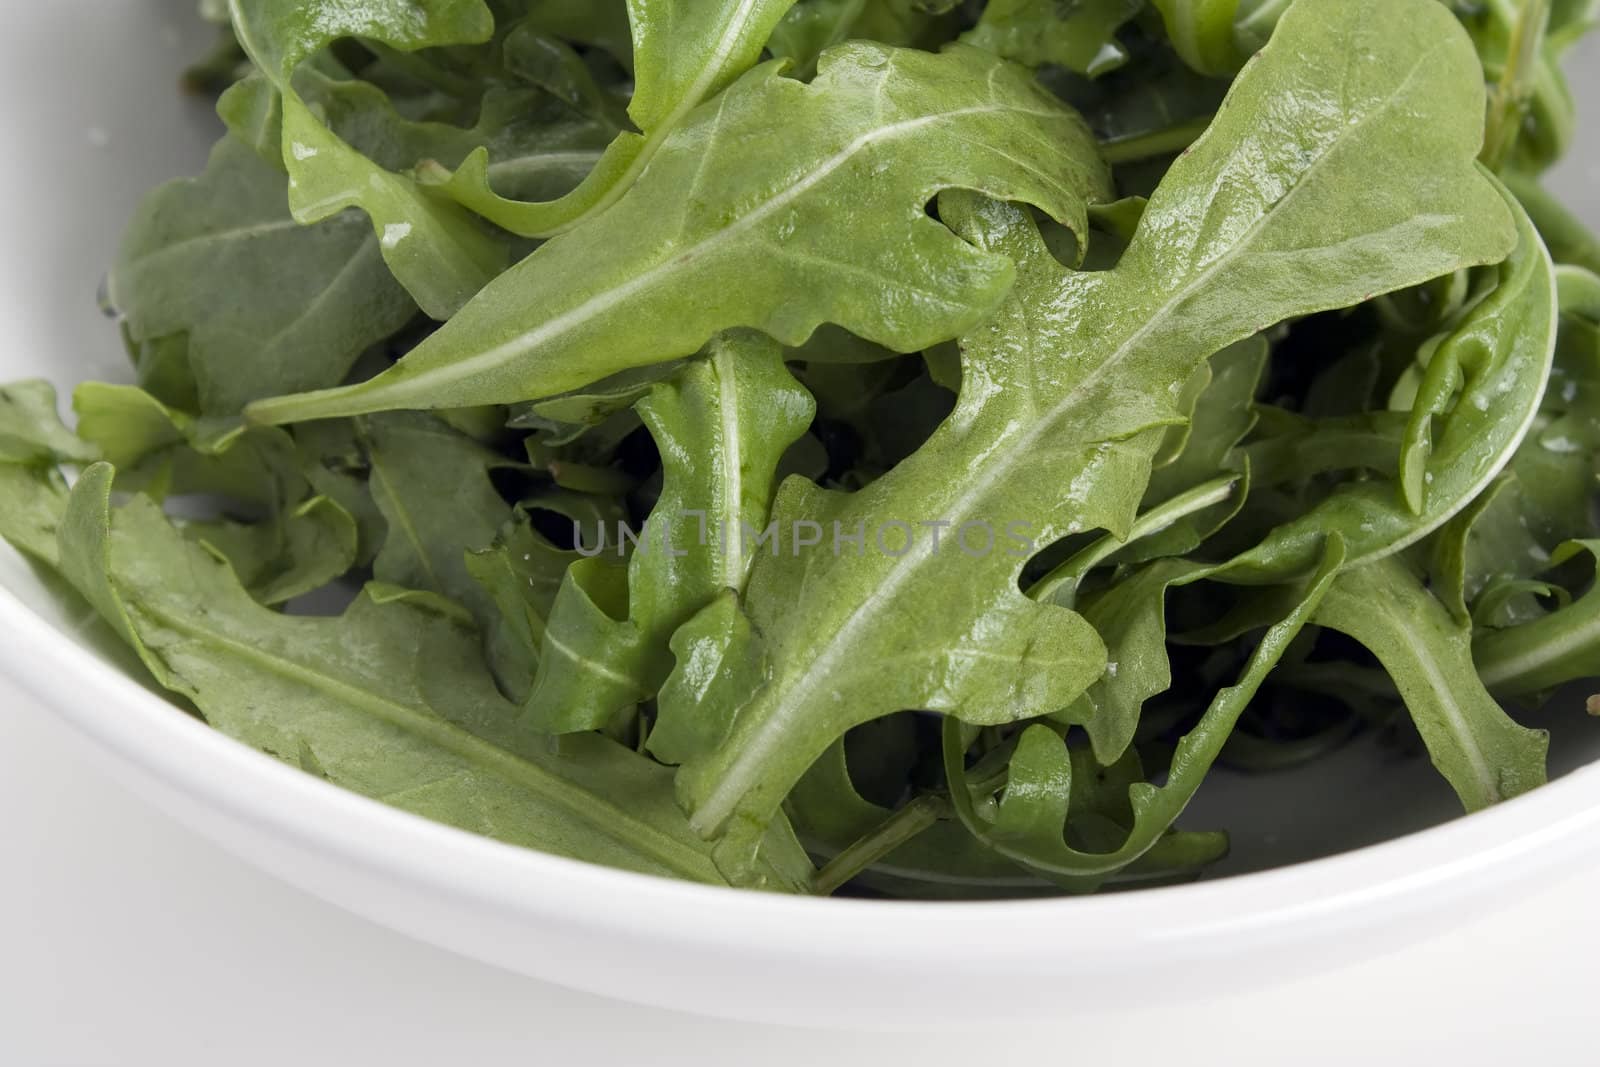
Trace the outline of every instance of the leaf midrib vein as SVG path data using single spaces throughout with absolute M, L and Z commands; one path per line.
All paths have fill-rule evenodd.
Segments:
M 419 374 L 415 379 L 390 386 L 385 391 L 393 404 L 415 392 L 432 392 L 450 383 L 484 374 L 517 359 L 520 355 L 579 327 L 666 278 L 677 275 L 681 261 L 701 257 L 755 227 L 812 191 L 863 151 L 926 126 L 971 115 L 1014 112 L 1018 109 L 987 105 L 921 116 L 859 135 L 801 179 L 727 225 L 686 248 L 677 248 L 653 267 L 518 336 L 442 368 Z
M 1133 352 L 1175 310 L 1244 254 L 1254 239 L 1282 209 L 1311 184 L 1311 179 L 1355 136 L 1406 96 L 1414 76 L 1447 42 L 1435 46 L 1420 56 L 1394 92 L 1326 148 L 1290 189 L 1245 232 L 1230 251 L 1208 263 L 1196 277 L 1147 316 L 1137 329 L 1031 426 L 1013 446 L 991 449 L 989 455 L 998 457 L 974 476 L 940 516 L 957 524 L 1031 451 L 1031 446 L 1082 399 L 1085 394 Z M 697 828 L 722 821 L 750 786 L 747 779 L 763 765 L 788 733 L 790 721 L 811 703 L 816 690 L 831 684 L 840 660 L 855 649 L 857 631 L 870 625 L 930 556 L 920 542 L 917 550 L 895 560 L 886 579 L 851 611 L 769 713 L 761 720 L 768 726 L 737 754 L 693 818 Z M 1111 285 L 1120 276 L 1115 270 L 1105 275 Z
M 433 744 L 476 767 L 523 788 L 544 802 L 627 847 L 636 847 L 670 868 L 701 878 L 705 868 L 704 858 L 613 804 L 609 800 L 481 738 L 462 727 L 321 671 L 197 624 L 187 618 L 146 602 L 132 607 L 178 635 L 217 648 L 267 672 L 330 694 L 341 703 Z M 616 826 L 630 827 L 626 837 L 614 832 Z

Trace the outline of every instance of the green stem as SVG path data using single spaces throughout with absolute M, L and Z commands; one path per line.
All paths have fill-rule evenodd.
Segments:
M 1549 22 L 1550 0 L 1523 0 L 1512 24 L 1506 66 L 1491 96 L 1482 159 L 1485 165 L 1498 172 L 1503 169 L 1520 135 L 1532 102 L 1540 69 L 1540 58 Z
M 885 821 L 839 853 L 815 874 L 811 889 L 816 895 L 829 896 L 868 868 L 949 815 L 949 800 L 929 793 L 920 797 L 896 811 Z
M 830 895 L 897 849 L 937 823 L 955 817 L 951 802 L 947 794 L 931 793 L 921 796 L 896 811 L 876 827 L 837 854 L 813 876 L 812 891 L 817 895 Z M 992 795 L 1006 783 L 1009 747 L 1003 746 L 993 750 L 968 773 L 973 779 L 969 787 L 981 795 Z
M 1102 157 L 1111 165 L 1124 165 L 1183 152 L 1200 137 L 1210 125 L 1211 119 L 1207 117 L 1129 137 L 1112 139 L 1101 143 Z

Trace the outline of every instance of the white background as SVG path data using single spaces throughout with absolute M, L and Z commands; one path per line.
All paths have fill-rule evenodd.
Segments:
M 845 1035 L 721 1023 L 611 1002 L 508 975 L 398 937 L 265 877 L 164 819 L 105 778 L 84 744 L 0 682 L 0 1067 L 247 1067 L 289 1064 L 407 1067 L 502 1062 L 578 1065 L 746 1065 L 957 1063 L 1012 1065 L 1034 1055 L 1055 1062 L 1149 1063 L 1170 1055 L 1195 1064 L 1388 1064 L 1447 1054 L 1454 1066 L 1594 1063 L 1600 945 L 1600 870 L 1543 889 L 1501 912 L 1401 955 L 1241 998 L 1222 988 L 1197 990 L 1193 1006 L 1152 1017 L 1133 1005 L 1120 1017 L 1075 1018 L 1067 1004 L 1057 1020 L 936 1035 Z M 1563 184 L 1600 215 L 1599 164 L 1567 169 Z M 1600 50 L 1591 46 L 1577 89 L 1600 117 Z

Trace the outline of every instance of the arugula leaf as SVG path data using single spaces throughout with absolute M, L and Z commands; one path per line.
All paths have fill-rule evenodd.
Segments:
M 0 464 L 34 467 L 67 463 L 91 463 L 100 458 L 99 450 L 72 433 L 61 422 L 54 384 L 44 380 L 29 380 L 0 387 Z
M 1444 578 L 1458 598 L 1451 607 L 1461 612 L 1488 589 L 1541 575 L 1549 566 L 1551 553 L 1567 541 L 1587 537 L 1594 528 L 1592 504 L 1596 486 L 1595 450 L 1600 448 L 1600 323 L 1570 311 L 1562 316 L 1551 376 L 1530 431 L 1496 481 L 1451 527 L 1435 548 Z M 1599 302 L 1591 313 L 1600 318 Z
M 600 48 L 621 63 L 631 66 L 632 58 L 629 8 L 624 0 L 528 0 L 525 16 L 527 23 L 567 41 Z
M 340 619 L 288 618 L 261 608 L 241 589 L 226 566 L 176 536 L 153 505 L 139 497 L 116 511 L 107 505 L 113 471 L 97 464 L 80 478 L 62 519 L 62 566 L 75 585 L 129 641 L 161 684 L 192 699 L 216 728 L 344 786 L 429 818 L 546 851 L 638 870 L 712 882 L 722 881 L 672 805 L 664 771 L 598 737 L 576 740 L 558 757 L 517 737 L 514 706 L 500 697 L 482 663 L 474 633 L 428 597 L 369 589 Z M 779 853 L 771 884 L 783 885 L 803 859 Z
M 171 409 L 137 388 L 90 383 L 80 385 L 72 398 L 80 436 L 93 455 L 120 467 L 118 488 L 136 488 L 157 499 L 206 495 L 226 499 L 228 507 L 222 516 L 184 518 L 176 523 L 181 532 L 233 566 L 241 581 L 262 604 L 280 605 L 343 577 L 359 560 L 360 532 L 355 518 L 338 500 L 318 494 L 297 463 L 294 443 L 281 431 L 242 428 L 235 419 L 199 419 Z
M 61 422 L 54 385 L 41 379 L 12 383 L 0 389 L 0 535 L 21 552 L 53 568 L 60 564 L 55 537 L 69 488 L 57 464 L 89 465 L 99 458 L 96 447 L 75 437 Z
M 1119 871 L 1156 848 L 1192 798 L 1250 700 L 1325 599 L 1346 558 L 1337 534 L 1331 536 L 1320 568 L 1296 595 L 1297 605 L 1266 632 L 1238 683 L 1220 691 L 1196 726 L 1179 741 L 1165 785 L 1134 784 L 1128 793 L 1133 823 L 1124 840 L 1110 852 L 1086 852 L 1065 842 L 1063 822 L 1070 811 L 1072 765 L 1059 736 L 1043 725 L 1029 726 L 1011 762 L 1005 791 L 991 823 L 984 820 L 968 789 L 960 724 L 949 718 L 944 725 L 944 762 L 956 813 L 974 837 L 1000 854 L 1057 878 L 1087 878 Z M 1205 568 L 1193 568 L 1190 578 L 1203 576 Z
M 832 52 L 812 86 L 781 78 L 771 64 L 749 74 L 673 135 L 630 195 L 582 231 L 552 240 L 506 274 L 396 367 L 362 385 L 254 405 L 251 418 L 274 424 L 403 407 L 445 407 L 544 398 L 622 371 L 692 354 L 718 332 L 740 326 L 762 329 L 786 345 L 800 345 L 825 321 L 898 351 L 916 351 L 974 325 L 1002 298 L 1016 276 L 1009 260 L 971 248 L 925 214 L 925 205 L 939 191 L 957 186 L 1039 206 L 1083 233 L 1086 200 L 1105 195 L 1105 176 L 1082 123 L 1015 68 L 974 49 L 959 48 L 938 56 L 854 43 Z M 774 112 L 785 113 L 789 136 L 781 141 L 753 138 Z
M 1114 69 L 1126 62 L 1128 54 L 1116 39 L 1116 31 L 1143 8 L 1142 0 L 1090 0 L 1086 3 L 1063 5 L 1053 0 L 990 0 L 973 30 L 963 36 L 964 41 L 1034 67 L 1048 62 L 1093 77 Z
M 814 75 L 820 56 L 830 48 L 851 39 L 873 40 L 890 45 L 934 50 L 952 40 L 961 26 L 957 4 L 947 0 L 797 0 L 773 32 L 767 48 L 775 58 L 788 60 L 801 77 Z
M 191 520 L 178 524 L 181 531 L 230 564 L 242 583 L 260 603 L 270 606 L 284 604 L 335 583 L 352 570 L 358 553 L 359 535 L 354 518 L 342 507 L 328 497 L 312 497 L 273 522 L 242 523 L 224 520 Z
M 1041 545 L 1096 527 L 1126 536 L 1145 491 L 1164 428 L 1180 418 L 1172 402 L 1202 359 L 1274 322 L 1348 304 L 1506 255 L 1514 238 L 1500 194 L 1473 164 L 1481 129 L 1480 110 L 1443 102 L 1482 99 L 1482 84 L 1470 43 L 1446 11 L 1430 4 L 1302 0 L 1284 17 L 1274 41 L 1239 79 L 1212 128 L 1171 171 L 1145 212 L 1133 244 L 1113 271 L 1072 274 L 1051 257 L 1030 217 L 1013 207 L 951 195 L 941 201 L 941 215 L 979 248 L 1005 254 L 1018 263 L 1019 284 L 996 318 L 964 340 L 963 393 L 955 413 L 918 453 L 868 488 L 849 496 L 789 482 L 775 512 L 786 525 L 802 519 L 847 529 L 888 516 L 937 516 L 952 528 L 1023 520 Z M 997 551 L 975 560 L 922 539 L 906 552 L 759 560 L 747 605 L 771 664 L 768 683 L 738 715 L 726 745 L 682 771 L 681 790 L 703 834 L 762 825 L 804 769 L 852 725 L 905 708 L 925 708 L 976 723 L 1016 721 L 1065 708 L 1105 671 L 1103 645 L 1081 616 L 1019 596 L 1015 585 L 1024 560 Z M 1369 173 L 1367 162 L 1424 143 L 1426 166 Z M 909 634 L 895 619 L 930 620 Z
M 1518 248 L 1495 272 L 1494 287 L 1432 352 L 1400 443 L 1399 493 L 1391 482 L 1346 482 L 1316 506 L 1278 529 L 1257 549 L 1236 561 L 1228 574 L 1235 581 L 1271 581 L 1284 574 L 1284 567 L 1306 569 L 1326 533 L 1335 529 L 1349 542 L 1353 561 L 1377 559 L 1411 546 L 1448 522 L 1488 487 L 1519 447 L 1534 423 L 1551 373 L 1558 321 L 1556 281 L 1549 255 L 1523 210 L 1506 194 L 1518 226 Z
M 1588 592 L 1565 606 L 1519 626 L 1483 632 L 1474 643 L 1472 653 L 1482 683 L 1494 692 L 1514 696 L 1528 696 L 1547 692 L 1569 682 L 1593 678 L 1600 670 L 1600 595 L 1592 584 Z M 1550 563 L 1554 568 L 1585 554 L 1600 559 L 1600 542 L 1589 540 L 1564 544 L 1551 556 Z
M 1544 784 L 1547 734 L 1516 725 L 1490 696 L 1474 665 L 1471 631 L 1456 622 L 1404 561 L 1392 556 L 1342 573 L 1318 608 L 1314 621 L 1353 637 L 1375 655 L 1394 680 L 1436 766 L 1453 787 L 1470 812 Z
M 572 569 L 554 607 L 545 637 L 547 649 L 529 706 L 537 728 L 550 732 L 576 732 L 601 728 L 617 714 L 660 689 L 673 665 L 669 644 L 676 631 L 726 590 L 743 592 L 753 560 L 752 540 L 765 532 L 781 458 L 811 422 L 813 402 L 784 367 L 781 349 L 764 336 L 732 333 L 713 341 L 704 357 L 689 364 L 676 379 L 657 386 L 637 406 L 662 455 L 664 486 L 623 578 L 619 568 L 597 563 Z M 678 730 L 688 728 L 699 707 L 663 698 L 652 750 L 669 763 Z
M 437 593 L 471 609 L 476 618 L 487 619 L 491 611 L 487 594 L 468 574 L 467 553 L 490 548 L 513 515 L 489 478 L 494 470 L 513 466 L 510 461 L 432 417 L 420 414 L 399 413 L 362 419 L 358 428 L 370 466 L 370 482 L 375 502 L 387 525 L 387 534 L 373 565 L 375 579 L 401 587 Z
M 671 136 L 698 106 L 725 88 L 757 62 L 768 37 L 795 0 L 744 0 L 723 4 L 696 3 L 691 0 L 626 0 L 632 30 L 635 89 L 628 115 L 643 134 L 622 132 L 579 187 L 558 200 L 545 203 L 517 203 L 496 195 L 489 186 L 490 153 L 483 149 L 469 157 L 455 174 L 436 181 L 438 190 L 515 234 L 539 238 L 565 232 L 610 208 L 630 190 Z
M 492 35 L 494 19 L 482 0 L 382 0 L 354 5 L 330 0 L 228 0 L 234 30 L 246 52 L 277 89 L 281 100 L 282 158 L 289 171 L 289 204 L 294 220 L 307 225 L 330 218 L 349 208 L 359 208 L 370 217 L 385 263 L 427 314 L 436 319 L 448 319 L 507 264 L 504 246 L 480 228 L 462 208 L 427 197 L 414 180 L 381 167 L 337 136 L 317 117 L 295 89 L 295 75 L 301 64 L 339 38 L 360 36 L 406 52 L 424 47 L 480 42 Z
M 234 415 L 253 399 L 341 383 L 363 351 L 394 333 L 415 314 L 415 305 L 385 269 L 377 240 L 359 219 L 343 214 L 311 227 L 301 226 L 286 212 L 286 178 L 230 137 L 216 146 L 204 177 L 165 185 L 149 196 L 130 227 L 109 280 L 110 302 L 124 317 L 131 342 L 140 345 L 183 334 L 184 378 L 192 375 L 200 412 Z M 236 286 L 252 294 L 247 302 L 232 298 Z
M 1207 75 L 1230 74 L 1240 69 L 1252 54 L 1267 42 L 1277 22 L 1291 5 L 1292 0 L 1151 0 L 1163 19 L 1174 48 L 1193 69 Z
M 552 606 L 567 571 L 580 557 L 574 552 L 558 548 L 534 529 L 524 509 L 519 508 L 491 546 L 480 550 L 468 550 L 464 563 L 468 573 L 493 602 L 499 614 L 479 622 L 484 628 L 489 658 L 504 691 L 518 703 L 525 702 L 534 680 Z

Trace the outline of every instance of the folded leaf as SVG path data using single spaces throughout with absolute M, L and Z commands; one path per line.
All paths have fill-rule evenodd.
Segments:
M 1443 340 L 1433 354 L 1401 444 L 1400 487 L 1386 480 L 1345 483 L 1307 512 L 1272 533 L 1257 550 L 1238 559 L 1228 573 L 1229 580 L 1269 582 L 1312 565 L 1319 541 L 1334 529 L 1346 539 L 1354 562 L 1380 558 L 1404 549 L 1445 525 L 1483 492 L 1511 459 L 1536 421 L 1551 373 L 1558 328 L 1556 281 L 1549 255 L 1524 211 L 1508 197 L 1518 228 L 1518 244 L 1511 257 L 1497 268 L 1494 287 Z
M 729 334 L 714 340 L 705 356 L 688 364 L 676 379 L 657 385 L 637 406 L 662 455 L 664 486 L 627 568 L 626 590 L 607 596 L 591 583 L 616 580 L 608 568 L 585 567 L 573 571 L 554 609 L 546 639 L 558 653 L 542 657 L 538 684 L 529 704 L 534 723 L 542 730 L 565 733 L 600 728 L 620 709 L 659 691 L 673 665 L 669 643 L 678 629 L 726 590 L 742 593 L 756 552 L 752 540 L 766 530 L 780 460 L 810 424 L 814 408 L 811 398 L 786 370 L 781 349 L 769 339 L 753 334 Z M 700 715 L 698 708 L 667 701 L 660 708 L 661 727 L 670 736 L 679 715 Z M 598 674 L 605 680 L 586 686 L 582 679 Z M 585 700 L 584 692 L 605 696 Z
M 1594 531 L 1592 504 L 1597 482 L 1596 456 L 1600 448 L 1600 305 L 1585 311 L 1580 291 L 1569 286 L 1571 310 L 1561 317 L 1553 369 L 1531 429 L 1493 487 L 1475 501 L 1473 509 L 1452 524 L 1453 540 L 1459 544 L 1456 579 L 1462 597 L 1470 601 L 1495 583 L 1535 578 L 1549 569 L 1551 554 L 1567 541 L 1586 538 Z
M 1082 123 L 1017 69 L 975 49 L 959 48 L 937 56 L 860 43 L 832 52 L 816 82 L 808 86 L 781 77 L 773 64 L 747 75 L 675 133 L 628 196 L 582 231 L 552 240 L 495 282 L 469 307 L 390 370 L 365 384 L 256 406 L 253 419 L 282 422 L 403 407 L 450 407 L 552 396 L 621 371 L 693 354 L 717 333 L 740 325 L 760 329 L 795 347 L 826 321 L 899 351 L 917 351 L 973 326 L 1001 300 L 1015 277 L 1007 259 L 972 248 L 925 214 L 926 204 L 939 191 L 957 186 L 1038 206 L 1083 232 L 1086 200 L 1106 195 L 1105 174 Z M 774 113 L 786 114 L 786 137 L 764 136 Z
M 1549 692 L 1566 683 L 1600 677 L 1600 584 L 1595 584 L 1579 598 L 1537 619 L 1507 629 L 1491 630 L 1481 635 L 1473 646 L 1472 655 L 1483 684 L 1494 692 L 1511 696 L 1530 696 Z M 1590 540 L 1565 544 L 1553 554 L 1549 564 L 1554 568 L 1583 554 L 1600 559 L 1600 542 Z

